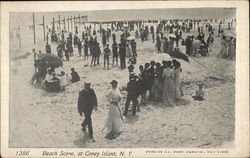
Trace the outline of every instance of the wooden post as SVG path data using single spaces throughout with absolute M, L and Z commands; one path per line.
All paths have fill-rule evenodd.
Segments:
M 35 16 L 33 12 L 33 22 L 34 36 L 34 44 L 36 44 L 36 38 L 35 25 Z
M 66 30 L 66 21 L 65 20 L 66 20 L 64 16 L 64 31 Z
M 61 34 L 61 24 L 60 13 L 59 15 L 59 22 L 58 20 L 59 24 L 59 31 Z
M 76 20 L 75 22 L 76 19 L 74 15 L 73 22 L 73 32 L 75 29 L 75 24 Z
M 20 24 L 18 28 L 19 32 L 19 48 L 21 48 L 21 29 Z
M 79 33 L 81 30 L 81 21 L 80 14 L 78 15 L 79 23 Z
M 55 32 L 55 20 L 53 16 L 52 30 L 52 32 Z
M 44 37 L 44 41 L 46 41 L 45 28 L 45 24 L 44 15 L 43 17 L 43 31 Z
M 72 15 L 70 19 L 71 21 L 71 31 L 73 27 L 72 20 Z
M 68 22 L 68 32 L 70 32 L 69 29 L 70 29 L 69 24 L 70 26 L 69 22 L 70 24 L 69 19 L 69 15 L 67 20 Z

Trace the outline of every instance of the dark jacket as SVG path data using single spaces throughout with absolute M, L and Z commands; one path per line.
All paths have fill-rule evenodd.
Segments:
M 120 57 L 124 57 L 125 59 L 126 53 L 126 49 L 124 44 L 119 44 L 119 53 Z
M 75 71 L 71 73 L 72 80 L 72 84 L 73 83 L 80 81 L 80 78 L 77 72 Z
M 118 56 L 118 44 L 117 43 L 113 43 L 112 48 L 113 57 L 114 56 Z
M 137 98 L 140 92 L 139 89 L 139 83 L 136 81 L 129 81 L 127 85 L 127 88 L 128 96 L 132 96 Z
M 46 52 L 47 54 L 51 54 L 51 46 L 50 45 L 46 45 Z
M 80 113 L 84 111 L 89 111 L 93 110 L 93 108 L 97 106 L 97 98 L 95 93 L 93 89 L 91 88 L 88 92 L 86 89 L 82 90 L 79 94 L 78 103 L 78 112 Z

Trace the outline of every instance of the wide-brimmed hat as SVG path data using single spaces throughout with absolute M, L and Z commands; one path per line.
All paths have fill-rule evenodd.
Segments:
M 91 82 L 86 80 L 85 82 L 84 80 L 84 86 L 90 86 L 91 84 Z
M 132 81 L 136 81 L 136 76 L 129 76 L 129 80 Z
M 109 83 L 112 85 L 117 85 L 119 83 L 115 80 L 113 80 Z

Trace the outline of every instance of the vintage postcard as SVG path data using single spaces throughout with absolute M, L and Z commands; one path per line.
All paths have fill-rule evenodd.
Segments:
M 1 157 L 7 158 L 20 157 L 152 157 L 249 157 L 249 18 L 249 1 L 243 1 L 96 1 L 81 1 L 74 2 L 64 1 L 62 2 L 1 2 Z

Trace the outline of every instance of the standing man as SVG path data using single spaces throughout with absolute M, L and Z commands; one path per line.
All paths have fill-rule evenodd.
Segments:
M 112 47 L 113 59 L 113 64 L 114 66 L 114 61 L 116 61 L 117 66 L 118 64 L 118 45 L 114 39 Z
M 157 39 L 156 43 L 157 53 L 159 54 L 161 51 L 161 40 L 159 36 L 160 35 L 157 35 Z
M 152 39 L 154 44 L 154 35 L 155 37 L 154 31 L 154 27 L 152 25 L 150 28 L 150 32 L 152 35 Z
M 116 36 L 114 32 L 112 35 L 113 42 L 116 42 Z
M 51 54 L 51 47 L 48 43 L 47 41 L 46 44 L 46 52 L 47 54 Z
M 88 130 L 91 143 L 96 141 L 93 139 L 93 134 L 92 121 L 91 117 L 93 109 L 95 109 L 96 112 L 98 109 L 97 99 L 96 95 L 94 91 L 90 86 L 91 86 L 91 83 L 89 82 L 85 82 L 84 85 L 84 89 L 79 93 L 78 104 L 78 111 L 80 114 L 81 117 L 83 112 L 85 117 L 85 118 L 81 125 L 82 127 L 82 131 L 86 131 L 86 126 L 88 126 Z
M 185 39 L 186 53 L 187 55 L 191 55 L 192 41 L 190 36 L 187 36 L 186 41 Z
M 101 52 L 100 46 L 98 42 L 95 42 L 96 44 L 95 43 L 96 47 L 96 51 L 95 49 L 96 53 L 95 51 L 96 57 L 97 66 L 98 65 L 100 65 L 100 61 L 99 60 L 102 53 Z
M 126 51 L 125 42 L 124 44 L 123 42 L 119 44 L 119 50 L 120 60 L 121 68 L 124 69 L 126 68 L 126 58 L 125 60 L 126 56 Z
M 60 43 L 57 47 L 57 55 L 62 61 L 63 59 L 63 54 L 62 45 Z
M 85 34 L 83 30 L 82 35 L 82 43 L 85 39 Z
M 130 43 L 133 55 L 133 57 L 137 57 L 136 48 L 136 43 L 134 39 L 130 42 Z
M 78 39 L 77 45 L 78 49 L 79 57 L 81 56 L 82 47 L 82 43 L 80 39 Z
M 106 32 L 103 28 L 102 33 L 102 40 L 103 48 L 105 46 L 107 42 Z
M 104 54 L 103 52 L 104 56 L 104 70 L 107 62 L 107 69 L 109 69 L 109 55 L 111 54 L 111 50 L 109 48 L 109 44 L 106 44 L 106 48 L 104 50 Z
M 139 89 L 138 91 L 139 86 L 138 82 L 136 80 L 136 76 L 134 75 L 130 75 L 128 84 L 127 85 L 127 93 L 128 91 L 125 105 L 125 110 L 123 114 L 125 116 L 127 116 L 129 105 L 132 100 L 133 104 L 132 115 L 135 116 L 136 112 L 136 107 L 138 106 L 138 102 L 137 97 L 138 99 Z
M 87 39 L 85 39 L 83 47 L 84 47 L 84 58 L 85 60 L 88 59 L 88 46 L 89 48 Z

